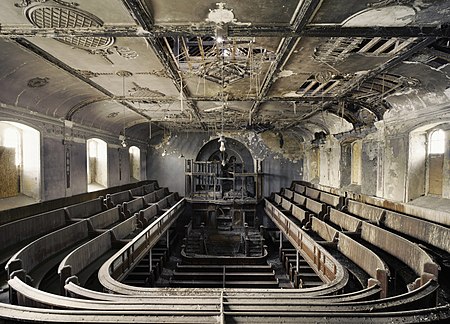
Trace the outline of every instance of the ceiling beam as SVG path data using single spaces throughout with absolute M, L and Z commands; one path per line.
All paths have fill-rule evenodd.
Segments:
M 228 29 L 228 37 L 406 37 L 450 37 L 450 25 L 421 26 L 417 25 L 398 27 L 381 26 L 363 27 L 344 27 L 339 24 L 322 25 L 320 24 L 309 24 L 298 30 L 294 30 L 291 25 L 281 26 L 273 26 L 269 25 L 261 26 L 242 26 L 229 24 Z M 187 36 L 210 36 L 215 34 L 215 25 L 184 25 L 164 26 L 152 25 L 147 28 L 135 25 L 123 26 L 113 26 L 65 28 L 38 28 L 33 26 L 15 25 L 0 25 L 0 37 L 10 38 L 21 37 L 31 37 L 35 36 L 52 38 L 61 37 L 150 37 Z
M 266 97 L 274 81 L 274 77 L 276 73 L 284 64 L 284 63 L 289 57 L 296 46 L 299 38 L 295 37 L 288 37 L 282 39 L 281 43 L 278 49 L 276 59 L 272 62 L 259 90 L 257 97 L 252 106 L 250 111 L 249 122 L 251 124 L 254 118 L 258 117 L 261 105 L 261 99 Z M 320 0 L 304 0 L 302 3 L 294 20 L 292 27 L 292 32 L 297 33 L 302 30 L 311 19 L 318 8 L 321 2 Z
M 302 96 L 274 97 L 270 97 L 266 96 L 266 97 L 260 99 L 261 102 L 270 102 L 277 101 L 275 102 L 304 103 L 317 102 L 338 101 L 338 98 L 333 96 Z M 200 101 L 209 102 L 221 102 L 224 100 L 220 96 L 198 97 L 193 96 L 188 99 L 198 102 Z M 255 100 L 256 98 L 252 96 L 248 97 L 248 96 L 233 97 L 229 96 L 227 98 L 227 102 L 234 102 L 232 101 L 240 102 L 250 102 Z M 167 98 L 166 101 L 170 101 L 172 99 Z M 131 98 L 128 100 L 132 100 Z
M 417 43 L 404 52 L 398 54 L 391 59 L 385 63 L 380 65 L 366 74 L 359 78 L 355 78 L 351 81 L 341 88 L 337 94 L 338 97 L 345 96 L 349 93 L 356 88 L 360 87 L 364 82 L 373 78 L 385 71 L 394 67 L 405 60 L 409 58 L 418 51 L 426 47 L 434 42 L 437 38 L 426 38 Z
M 161 43 L 160 39 L 153 34 L 149 34 L 145 36 L 148 43 L 161 63 L 164 67 L 175 86 L 184 98 L 189 98 L 190 94 L 187 88 L 183 86 L 182 77 L 174 61 Z M 154 19 L 150 10 L 139 0 L 122 0 L 124 4 L 128 9 L 139 25 L 145 30 L 151 30 L 154 26 Z M 207 131 L 207 127 L 203 122 L 198 108 L 193 101 L 186 99 L 185 103 L 188 109 L 192 111 L 194 115 L 198 120 L 203 130 Z

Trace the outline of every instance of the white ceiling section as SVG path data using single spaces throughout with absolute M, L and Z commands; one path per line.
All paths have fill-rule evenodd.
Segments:
M 409 94 L 435 93 L 433 104 L 440 105 L 448 103 L 450 48 L 449 34 L 450 6 L 448 0 L 395 1 L 387 0 L 294 0 L 230 1 L 218 3 L 214 1 L 156 0 L 81 0 L 73 1 L 51 0 L 4 0 L 0 4 L 0 102 L 92 127 L 117 133 L 124 127 L 148 123 L 176 131 L 211 131 L 223 126 L 228 131 L 245 130 L 262 131 L 266 129 L 287 130 L 303 134 L 314 128 L 329 134 L 371 127 L 391 108 L 401 109 Z M 411 64 L 422 65 L 420 69 L 411 69 Z

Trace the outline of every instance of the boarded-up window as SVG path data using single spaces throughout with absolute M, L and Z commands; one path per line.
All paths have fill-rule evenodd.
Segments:
M 16 152 L 15 148 L 9 147 L 0 147 L 0 175 L 2 179 L 0 182 L 0 198 L 4 198 L 14 196 L 19 193 L 18 180 L 18 173 L 15 161 Z

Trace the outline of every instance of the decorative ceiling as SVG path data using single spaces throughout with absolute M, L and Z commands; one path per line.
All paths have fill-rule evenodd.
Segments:
M 270 129 L 296 132 L 306 140 L 314 139 L 314 133 L 336 134 L 374 126 L 394 104 L 399 107 L 424 93 L 435 93 L 430 105 L 450 104 L 450 2 L 446 0 L 231 0 L 226 2 L 171 0 L 81 0 L 73 1 L 51 0 L 2 0 L 0 6 L 0 103 L 13 106 L 117 134 L 124 128 L 148 128 L 149 121 L 155 129 L 162 128 L 177 131 L 230 131 L 249 130 L 260 133 Z

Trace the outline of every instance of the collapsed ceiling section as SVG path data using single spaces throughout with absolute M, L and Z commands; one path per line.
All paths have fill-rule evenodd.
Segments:
M 139 124 L 143 124 L 178 131 L 207 131 L 211 132 L 249 130 L 259 133 L 268 130 L 291 131 L 310 141 L 316 131 L 333 134 L 371 126 L 394 106 L 400 107 L 410 93 L 436 92 L 437 101 L 430 104 L 444 104 L 450 101 L 450 57 L 449 34 L 450 6 L 447 0 L 324 0 L 216 1 L 110 0 L 79 0 L 71 2 L 60 0 L 7 0 L 0 3 L 0 101 L 5 104 L 115 133 Z M 430 87 L 430 80 L 440 79 L 438 86 Z M 421 65 L 421 69 L 411 69 L 411 64 Z

